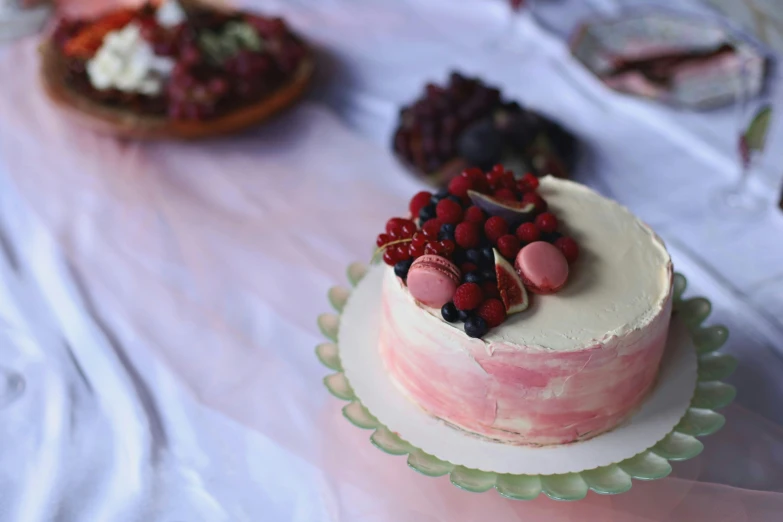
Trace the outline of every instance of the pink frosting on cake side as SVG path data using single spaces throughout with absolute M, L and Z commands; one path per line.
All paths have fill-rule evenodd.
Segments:
M 418 306 L 393 275 L 384 279 L 383 304 L 379 350 L 391 377 L 410 398 L 431 414 L 463 429 L 506 443 L 544 445 L 568 443 L 589 438 L 614 428 L 633 412 L 654 385 L 667 337 L 672 299 L 670 294 L 660 312 L 644 326 L 620 335 L 598 340 L 588 347 L 572 351 L 557 351 L 470 338 L 459 328 L 442 321 Z

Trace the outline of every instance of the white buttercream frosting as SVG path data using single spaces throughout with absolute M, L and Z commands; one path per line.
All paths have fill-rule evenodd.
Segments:
M 562 290 L 552 295 L 531 295 L 531 305 L 526 311 L 509 317 L 501 326 L 493 329 L 481 340 L 474 341 L 486 343 L 488 350 L 502 350 L 522 347 L 558 351 L 575 351 L 645 327 L 662 311 L 671 292 L 671 259 L 663 243 L 657 235 L 623 206 L 580 184 L 551 177 L 541 178 L 539 191 L 562 224 L 560 229 L 575 239 L 580 247 L 580 258 L 571 268 L 568 282 Z M 387 290 L 405 293 L 408 300 L 416 305 L 393 312 L 409 315 L 404 323 L 421 325 L 423 310 L 427 310 L 431 336 L 439 327 L 462 328 L 461 323 L 450 324 L 441 319 L 440 311 L 420 307 L 401 284 L 389 284 Z M 395 277 L 389 269 L 387 277 Z
M 126 92 L 135 92 L 148 95 L 158 94 L 162 89 L 163 79 L 169 75 L 175 63 L 172 58 L 156 56 L 151 46 L 141 35 L 139 26 L 132 23 L 120 29 L 107 34 L 97 52 L 87 63 L 86 68 L 91 84 L 98 90 L 116 89 Z

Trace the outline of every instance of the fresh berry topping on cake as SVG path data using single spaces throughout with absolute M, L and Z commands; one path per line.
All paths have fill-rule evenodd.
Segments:
M 461 247 L 465 249 L 470 249 L 478 246 L 481 238 L 479 226 L 477 224 L 470 222 L 464 222 L 457 225 L 455 231 L 455 242 Z
M 529 303 L 528 296 L 523 283 L 514 268 L 499 252 L 495 251 L 495 267 L 497 279 L 497 286 L 501 300 L 505 306 L 506 312 L 509 315 L 524 311 L 528 307 Z
M 455 306 L 453 302 L 447 302 L 441 309 L 441 314 L 444 320 L 451 323 L 457 322 L 459 319 L 459 312 Z
M 539 240 L 540 236 L 539 230 L 534 223 L 524 223 L 517 228 L 516 233 L 517 238 L 524 244 L 530 243 Z
M 537 215 L 535 219 L 535 225 L 541 232 L 546 233 L 552 233 L 556 231 L 558 226 L 558 222 L 556 217 L 553 213 L 549 212 L 544 212 L 544 213 Z
M 404 280 L 407 278 L 407 275 L 413 261 L 414 260 L 409 259 L 402 261 L 400 261 L 394 265 L 395 274 L 399 277 Z
M 382 247 L 393 240 L 391 238 L 387 233 L 383 233 L 377 236 L 376 244 L 378 247 Z
M 487 332 L 489 328 L 486 321 L 482 318 L 476 315 L 475 315 L 468 318 L 465 322 L 465 332 L 469 337 L 476 338 L 480 338 L 484 336 Z
M 464 221 L 479 224 L 477 225 L 482 225 L 486 219 L 486 215 L 482 209 L 476 206 L 470 206 L 465 212 L 464 217 Z
M 461 176 L 457 176 L 450 181 L 448 187 L 449 192 L 453 195 L 462 198 L 466 197 L 468 190 L 473 189 L 473 180 L 467 177 Z
M 494 298 L 500 298 L 499 290 L 497 284 L 494 279 L 492 280 L 485 280 L 481 285 L 485 298 L 489 299 Z
M 510 189 L 506 188 L 502 188 L 497 190 L 493 193 L 493 197 L 498 201 L 504 202 L 507 201 L 516 201 L 517 197 L 515 193 Z
M 535 192 L 528 192 L 523 195 L 522 200 L 522 204 L 532 204 L 534 207 L 534 211 L 536 214 L 546 212 L 548 206 L 546 202 L 540 195 Z
M 514 259 L 521 247 L 519 239 L 515 235 L 507 234 L 498 239 L 497 244 L 497 248 L 504 257 L 508 259 Z
M 483 300 L 483 293 L 480 286 L 476 283 L 464 283 L 455 290 L 453 301 L 458 310 L 466 311 L 473 310 L 479 306 Z
M 463 214 L 463 210 L 460 204 L 450 199 L 443 199 L 437 203 L 436 212 L 437 217 L 441 222 L 446 223 L 457 224 L 462 220 Z
M 523 193 L 532 192 L 537 190 L 539 185 L 539 181 L 537 177 L 530 173 L 526 173 L 516 182 L 518 190 Z
M 499 299 L 491 298 L 486 300 L 480 305 L 476 311 L 476 315 L 485 320 L 489 328 L 493 328 L 503 323 L 506 317 L 506 310 L 504 304 Z
M 418 209 L 418 220 L 395 217 L 386 222 L 385 231 L 377 237 L 376 242 L 385 263 L 394 267 L 395 272 L 416 299 L 430 307 L 434 301 L 448 298 L 458 312 L 444 315 L 464 322 L 470 315 L 484 320 L 486 328 L 494 328 L 503 322 L 502 317 L 524 310 L 528 305 L 527 284 L 535 293 L 550 293 L 558 290 L 566 280 L 536 281 L 536 273 L 552 268 L 534 264 L 515 270 L 514 263 L 520 264 L 522 249 L 537 242 L 547 244 L 565 266 L 578 258 L 579 247 L 571 237 L 564 237 L 556 230 L 561 226 L 555 213 L 547 210 L 547 203 L 537 191 L 538 179 L 529 174 L 518 180 L 500 164 L 486 173 L 474 168 L 467 169 L 446 188 L 435 193 L 421 192 L 411 199 L 409 208 L 413 216 Z M 447 295 L 428 296 L 428 285 L 432 280 L 451 289 Z M 411 270 L 417 275 L 413 278 L 415 290 L 410 288 Z M 484 301 L 486 310 L 479 314 L 477 309 Z M 442 274 L 444 265 L 449 267 L 446 277 Z M 498 314 L 501 304 L 505 315 Z M 448 303 L 443 301 L 438 308 Z
M 465 274 L 478 270 L 478 266 L 472 262 L 468 261 L 466 262 L 465 262 L 460 265 L 460 269 L 463 274 Z
M 424 235 L 428 240 L 432 241 L 437 239 L 442 225 L 441 221 L 437 219 L 430 219 L 422 224 L 421 230 Z
M 508 224 L 505 219 L 499 216 L 492 216 L 485 223 L 484 228 L 486 236 L 493 244 L 497 242 L 499 238 L 507 234 L 508 230 Z
M 574 263 L 578 259 L 579 255 L 579 247 L 575 240 L 570 237 L 561 237 L 554 242 L 554 245 L 562 252 L 569 264 Z
M 422 209 L 430 203 L 432 196 L 430 192 L 425 191 L 421 191 L 414 196 L 411 200 L 409 204 L 409 208 L 411 215 L 417 217 Z

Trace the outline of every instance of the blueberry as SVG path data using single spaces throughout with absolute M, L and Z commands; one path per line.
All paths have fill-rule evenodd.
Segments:
M 468 336 L 474 338 L 479 338 L 486 334 L 488 330 L 487 324 L 485 320 L 478 316 L 471 316 L 465 323 L 465 331 Z
M 467 321 L 471 316 L 472 318 L 472 313 L 469 311 L 458 311 L 459 315 L 459 319 L 462 323 L 463 322 Z
M 394 269 L 396 275 L 404 280 L 406 279 L 409 270 L 414 260 L 410 259 L 405 261 L 401 261 L 395 264 Z
M 458 321 L 460 318 L 460 312 L 456 308 L 453 302 L 447 302 L 441 309 L 441 313 L 444 320 L 451 323 Z
M 439 240 L 443 240 L 446 239 L 454 241 L 455 237 L 454 238 L 455 233 L 456 225 L 452 224 L 442 224 L 439 234 Z
M 452 253 L 452 258 L 454 263 L 459 266 L 460 265 L 466 261 L 466 255 L 464 250 L 460 248 L 456 248 L 453 254 Z
M 485 247 L 481 249 L 482 261 L 485 263 L 491 263 L 494 267 L 494 260 L 495 262 L 493 248 L 489 247 Z
M 482 275 L 475 271 L 467 273 L 464 277 L 464 281 L 467 283 L 480 283 L 482 280 Z
M 480 251 L 476 249 L 470 249 L 466 251 L 466 256 L 469 261 L 477 265 L 481 262 L 482 256 Z
M 427 221 L 436 217 L 436 212 L 435 205 L 431 203 L 425 206 L 420 210 L 419 217 L 422 223 Z
M 472 165 L 487 169 L 500 161 L 503 152 L 504 138 L 502 134 L 495 126 L 492 118 L 488 117 L 470 125 L 460 134 L 457 144 L 457 148 L 459 155 Z
M 543 233 L 541 236 L 541 240 L 551 243 L 553 243 L 558 239 L 564 236 L 557 232 L 552 232 L 550 233 Z
M 431 197 L 431 204 L 435 205 L 440 201 L 448 197 L 449 195 L 448 190 L 444 189 L 442 189 L 437 192 Z
M 493 245 L 490 239 L 486 237 L 482 237 L 480 241 L 480 245 L 479 246 L 483 249 L 490 248 L 491 251 L 491 249 Z
M 459 197 L 454 195 L 450 195 L 446 198 L 458 203 L 458 204 L 462 205 L 462 199 Z
M 484 281 L 495 281 L 497 277 L 496 273 L 494 269 L 485 269 L 481 271 L 481 279 Z

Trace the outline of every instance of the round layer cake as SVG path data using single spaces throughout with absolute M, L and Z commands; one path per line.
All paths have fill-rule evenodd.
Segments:
M 460 323 L 446 323 L 438 309 L 427 308 L 414 299 L 391 268 L 387 268 L 383 286 L 380 352 L 389 374 L 404 393 L 429 413 L 461 429 L 504 443 L 539 445 L 562 444 L 587 439 L 616 427 L 636 409 L 654 385 L 667 338 L 672 302 L 672 264 L 664 244 L 652 230 L 622 206 L 577 183 L 548 177 L 542 178 L 539 191 L 570 233 L 580 244 L 581 256 L 572 267 L 567 285 L 556 295 L 533 295 L 529 309 L 512 317 L 480 339 L 468 337 Z

